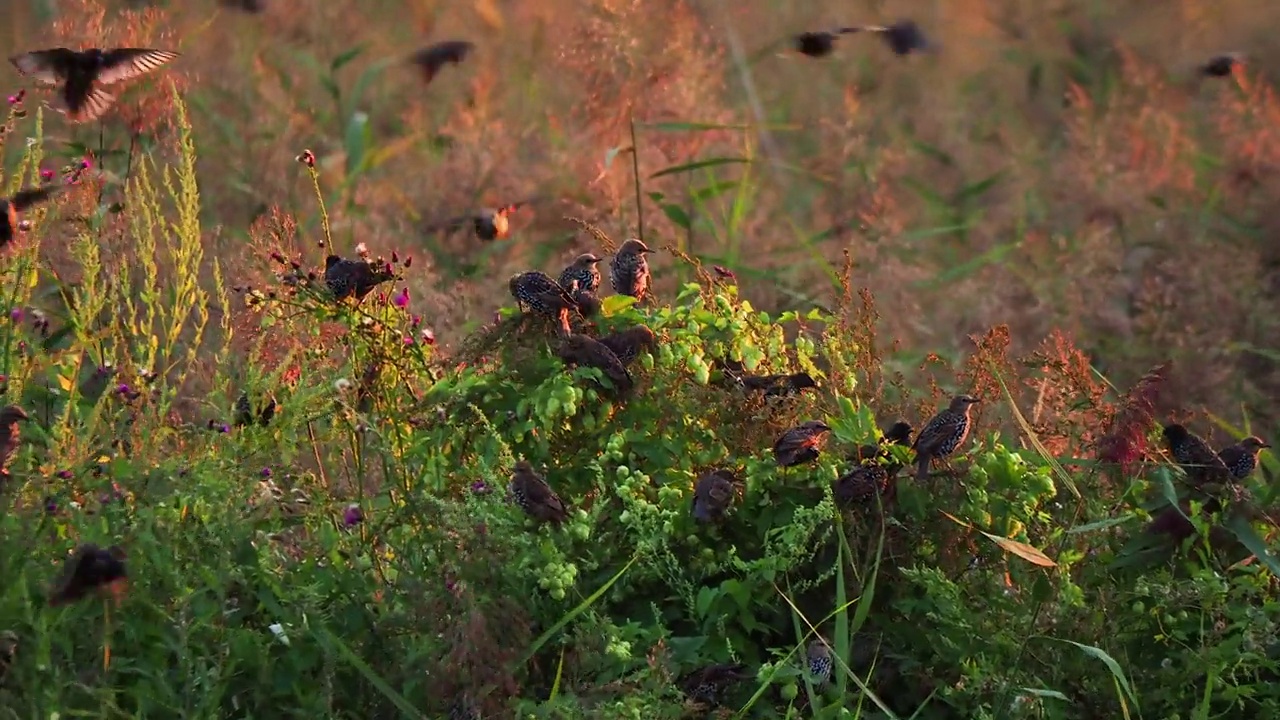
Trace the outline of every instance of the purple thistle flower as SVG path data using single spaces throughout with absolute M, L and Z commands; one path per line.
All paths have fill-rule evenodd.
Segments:
M 54 497 L 51 496 L 47 496 L 44 501 L 44 509 L 47 514 L 57 514 L 59 507 Z
M 411 326 L 415 328 L 419 326 L 422 320 L 420 316 L 415 315 L 411 317 Z
M 90 169 L 93 165 L 92 160 L 88 155 L 81 160 L 79 166 L 81 170 L 86 170 Z
M 345 509 L 343 515 L 343 522 L 346 527 L 352 527 L 362 522 L 364 518 L 361 508 L 356 504 L 350 504 Z
M 403 339 L 403 343 L 406 345 L 410 345 L 414 344 L 414 340 L 412 336 L 407 335 Z
M 488 485 L 482 480 L 477 480 L 471 484 L 471 492 L 478 495 L 483 494 L 488 494 L 490 491 Z
M 12 321 L 20 323 L 24 318 L 25 313 L 23 309 L 19 307 L 14 307 L 10 313 L 10 317 Z
M 74 477 L 74 473 L 70 470 L 63 469 L 57 473 L 57 477 L 61 479 L 70 479 Z
M 41 179 L 45 181 L 50 181 L 54 176 L 54 171 L 50 169 L 42 169 L 40 172 Z
M 223 422 L 218 428 L 219 433 L 229 433 L 231 429 L 229 424 Z
M 406 286 L 402 291 L 393 298 L 393 302 L 397 307 L 402 309 L 408 307 L 410 298 L 408 289 Z
M 272 473 L 271 469 L 268 467 L 264 467 L 261 471 L 261 475 L 266 478 L 271 477 Z
M 12 105 L 17 104 L 18 100 L 17 96 L 13 95 L 9 95 L 7 99 L 9 104 Z

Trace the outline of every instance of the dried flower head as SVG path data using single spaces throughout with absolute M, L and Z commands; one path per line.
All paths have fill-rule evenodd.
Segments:
M 295 158 L 297 162 L 303 164 L 309 168 L 314 168 L 316 165 L 316 155 L 309 149 L 304 149 L 304 151 Z

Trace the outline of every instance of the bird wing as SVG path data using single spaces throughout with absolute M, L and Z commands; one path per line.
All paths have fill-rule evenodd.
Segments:
M 10 198 L 10 203 L 15 211 L 22 211 L 34 205 L 46 200 L 61 189 L 58 185 L 48 185 L 47 186 L 23 190 L 16 193 Z
M 47 85 L 55 85 L 66 79 L 65 71 L 77 58 L 76 52 L 64 47 L 30 52 L 10 57 L 10 61 L 21 74 L 32 77 L 38 82 Z
M 58 93 L 52 101 L 50 106 L 63 113 L 72 121 L 78 123 L 90 122 L 99 118 L 107 112 L 115 102 L 115 96 L 99 87 L 94 87 L 84 98 L 77 107 L 72 107 L 63 93 Z
M 118 48 L 104 53 L 102 66 L 96 77 L 96 83 L 107 85 L 136 77 L 156 69 L 178 57 L 179 53 L 163 50 L 136 48 Z

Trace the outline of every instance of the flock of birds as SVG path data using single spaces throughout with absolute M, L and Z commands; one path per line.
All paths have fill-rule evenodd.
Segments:
M 654 349 L 658 338 L 644 325 L 596 338 L 573 326 L 575 318 L 588 318 L 600 312 L 601 256 L 583 252 L 555 278 L 538 271 L 521 272 L 509 279 L 509 290 L 521 310 L 550 320 L 561 340 L 556 354 L 569 366 L 596 367 L 612 387 L 601 389 L 625 396 L 636 385 L 628 367 L 643 351 Z M 20 73 L 55 91 L 49 104 L 75 124 L 100 120 L 116 101 L 106 87 L 152 72 L 180 56 L 174 51 L 141 48 L 89 49 L 78 51 L 62 47 L 15 55 L 9 60 Z M 918 480 L 926 479 L 932 461 L 947 458 L 963 445 L 970 432 L 972 407 L 980 399 L 962 393 L 928 421 L 912 442 L 912 425 L 898 421 L 873 445 L 862 446 L 849 456 L 854 466 L 835 481 L 832 494 L 843 509 L 892 499 L 901 464 L 888 449 L 889 444 L 914 449 Z M 1179 424 L 1164 427 L 1165 444 L 1194 487 L 1201 489 L 1243 480 L 1257 468 L 1259 452 L 1270 445 L 1254 436 L 1218 451 Z M 49 597 L 50 606 L 73 602 L 103 589 L 120 592 L 127 580 L 124 551 L 118 546 L 103 548 L 86 542 L 68 560 L 61 579 Z M 810 58 L 831 55 L 840 36 L 863 32 L 880 34 L 897 56 L 936 48 L 914 21 L 905 20 L 888 26 L 859 26 L 794 35 L 793 50 Z M 396 277 L 390 265 L 332 255 L 325 258 L 324 284 L 335 300 L 362 299 L 375 287 Z M 567 505 L 528 461 L 520 460 L 513 469 L 509 489 L 518 506 L 539 522 L 562 523 L 567 517 Z M 626 240 L 609 262 L 609 279 L 614 291 L 643 303 L 650 297 L 649 248 L 641 239 Z M 741 483 L 732 470 L 722 468 L 706 473 L 695 481 L 691 512 L 696 521 L 710 524 L 726 516 Z M 767 397 L 790 396 L 818 386 L 807 373 L 751 376 L 738 362 L 717 361 L 724 382 L 748 392 L 759 391 Z M 832 428 L 815 419 L 788 430 L 776 440 L 772 451 L 780 468 L 815 462 Z M 707 666 L 686 676 L 681 683 L 692 699 L 713 704 L 726 685 L 748 677 L 740 663 Z M 442 226 L 453 229 L 470 225 L 477 238 L 486 241 L 506 238 L 510 229 L 508 215 L 531 200 L 483 210 L 449 220 Z M 23 190 L 1 201 L 0 248 L 9 243 L 23 226 L 19 213 L 51 198 L 59 187 L 51 185 Z M 446 65 L 462 63 L 475 48 L 473 42 L 450 40 L 429 46 L 410 57 L 428 84 Z M 8 478 L 7 466 L 19 442 L 18 423 L 29 419 L 21 407 L 11 405 L 0 410 L 0 479 Z M 827 642 L 817 639 L 806 648 L 809 671 L 821 683 L 831 675 L 833 663 Z M 1205 76 L 1226 77 L 1244 60 L 1238 52 L 1213 57 L 1199 69 Z M 223 4 L 254 12 L 264 9 L 260 0 L 223 0 Z M 0 635 L 0 652 L 10 643 L 9 635 Z

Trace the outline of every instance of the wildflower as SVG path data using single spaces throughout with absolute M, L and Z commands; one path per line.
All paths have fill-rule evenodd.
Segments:
M 305 149 L 302 153 L 296 157 L 296 161 L 305 165 L 309 168 L 314 168 L 316 164 L 316 157 L 310 149 Z
M 79 162 L 79 170 L 84 171 L 91 169 L 93 166 L 93 164 L 91 156 L 86 156 Z
M 411 327 L 417 328 L 421 323 L 421 317 L 414 314 L 411 318 Z
M 407 346 L 408 345 L 414 345 L 414 338 L 410 335 L 406 335 L 403 339 L 403 344 Z
M 399 262 L 398 253 L 393 250 L 391 260 L 391 264 L 396 264 Z
M 402 289 L 403 290 L 392 299 L 397 308 L 405 308 L 408 306 L 410 297 L 408 289 L 407 287 Z
M 58 513 L 59 507 L 55 499 L 51 496 L 47 496 L 44 500 L 44 509 L 46 513 L 51 515 Z
M 265 478 L 270 478 L 272 474 L 272 470 L 268 467 L 264 467 L 261 471 L 261 475 Z
M 50 169 L 43 169 L 39 172 L 41 177 L 45 182 L 52 180 L 54 176 L 54 171 Z
M 22 308 L 16 307 L 11 310 L 10 315 L 11 321 L 19 323 L 23 320 L 25 314 Z
M 19 92 L 13 95 L 8 96 L 8 103 L 13 106 L 22 102 L 25 96 L 25 90 L 20 90 Z
M 343 514 L 343 522 L 346 527 L 352 527 L 362 522 L 364 518 L 363 513 L 359 505 L 353 503 L 346 507 Z
M 117 386 L 117 393 L 123 395 L 129 394 L 131 389 L 129 385 L 124 383 L 122 383 Z
M 74 477 L 73 471 L 64 469 L 57 473 L 57 477 L 61 479 L 70 479 Z
M 428 327 L 424 327 L 421 331 L 423 342 L 429 345 L 434 345 L 435 341 L 435 336 L 433 330 Z
M 482 480 L 478 480 L 473 482 L 470 489 L 473 494 L 481 495 L 488 494 L 490 490 L 486 482 Z
M 368 258 L 370 253 L 365 243 L 361 242 L 356 246 L 355 250 L 356 254 L 362 258 Z
M 334 382 L 335 390 L 339 393 L 345 393 L 352 385 L 351 381 L 345 378 L 340 378 Z
M 407 256 L 403 264 L 406 269 L 410 267 L 412 263 L 412 256 Z
M 281 253 L 273 251 L 270 256 L 272 260 L 280 264 L 286 264 L 286 259 Z

